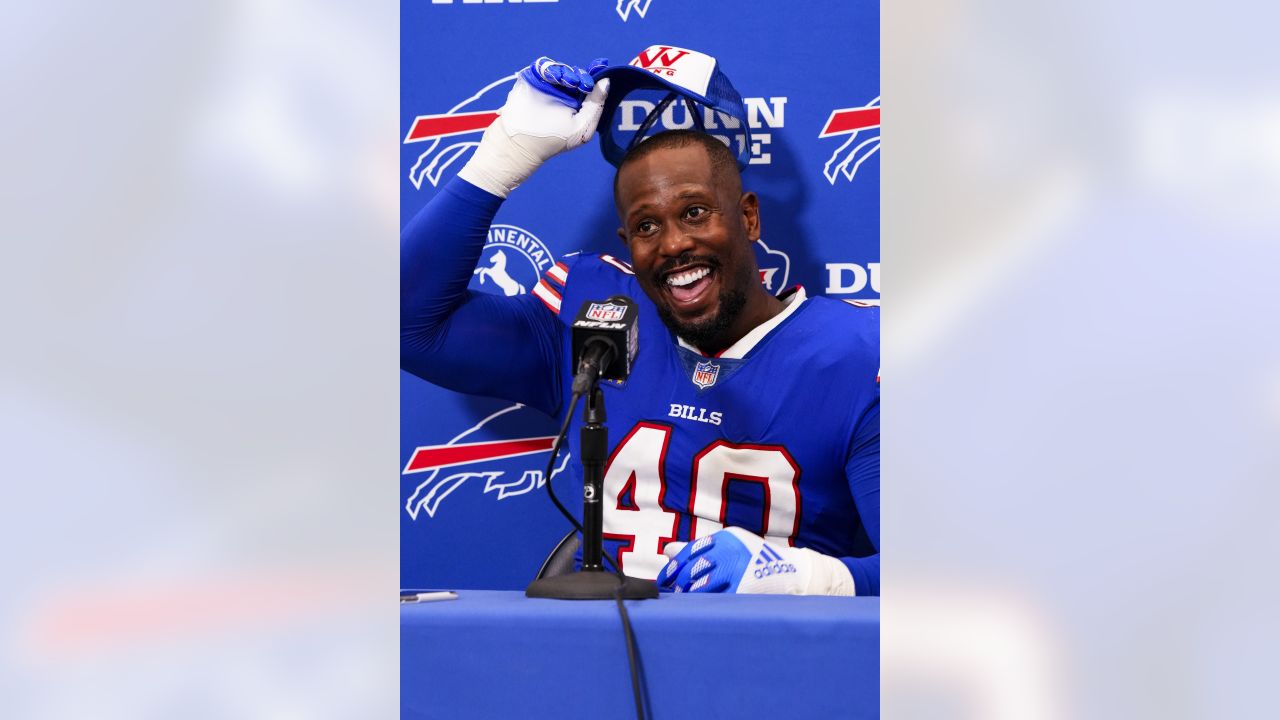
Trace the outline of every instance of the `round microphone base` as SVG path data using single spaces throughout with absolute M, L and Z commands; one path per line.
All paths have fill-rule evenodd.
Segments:
M 579 571 L 535 580 L 526 588 L 526 597 L 574 600 L 586 600 L 615 599 L 619 586 L 619 578 L 612 573 L 601 571 Z M 636 600 L 645 599 L 656 599 L 659 593 L 656 585 L 653 581 L 626 576 L 620 590 L 622 599 Z

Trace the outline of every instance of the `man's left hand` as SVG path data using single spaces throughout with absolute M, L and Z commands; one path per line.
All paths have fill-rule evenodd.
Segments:
M 728 592 L 748 594 L 855 595 L 854 583 L 848 568 L 838 559 L 804 548 L 794 548 L 768 541 L 741 528 L 729 527 L 689 543 L 670 543 L 664 551 L 671 560 L 657 576 L 658 586 L 680 592 Z

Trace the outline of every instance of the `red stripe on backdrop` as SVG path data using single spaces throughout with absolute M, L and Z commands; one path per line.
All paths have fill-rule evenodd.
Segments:
M 857 108 L 834 111 L 820 137 L 852 132 L 858 130 L 878 126 L 880 122 L 880 107 Z
M 512 457 L 551 450 L 555 437 L 539 437 L 463 444 L 422 447 L 417 448 L 404 471 L 405 473 L 416 472 L 448 466 Z
M 424 115 L 416 118 L 405 142 L 413 142 L 438 137 L 481 131 L 488 127 L 499 116 L 496 111 L 437 115 Z

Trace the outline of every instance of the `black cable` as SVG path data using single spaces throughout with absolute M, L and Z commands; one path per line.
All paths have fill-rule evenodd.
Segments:
M 618 609 L 623 628 L 628 658 L 629 669 L 637 720 L 645 720 L 644 704 L 639 673 L 635 640 L 627 611 L 621 595 L 623 585 L 622 574 L 618 572 L 618 584 L 615 590 L 615 602 Z
M 573 394 L 570 406 L 552 447 L 546 470 L 544 474 L 546 488 L 549 496 L 555 506 L 573 526 L 579 533 L 583 533 L 583 528 L 580 522 L 564 507 L 555 494 L 552 485 L 552 471 L 556 458 L 566 436 L 568 428 L 581 396 L 580 394 Z
M 628 659 L 628 664 L 637 720 L 645 720 L 645 706 L 641 686 L 637 656 L 638 652 L 628 612 L 622 599 L 622 591 L 625 581 L 625 576 L 613 558 L 607 553 L 602 553 L 602 557 L 612 568 L 618 583 L 615 589 L 614 596 L 622 624 Z M 585 533 L 582 525 L 560 502 L 554 492 L 551 480 L 551 472 L 566 435 L 578 403 L 582 396 L 580 393 L 574 393 L 568 411 L 551 449 L 551 455 L 544 473 L 545 485 L 549 496 L 555 506 L 580 534 Z
M 582 394 L 574 394 L 571 398 L 571 404 L 551 449 L 551 455 L 544 476 L 546 489 L 554 505 L 579 533 L 583 533 L 584 529 L 582 525 L 558 499 L 552 486 L 551 479 L 551 472 L 560 449 L 567 434 L 567 430 Z M 612 558 L 606 553 L 602 553 L 602 559 L 608 563 L 619 580 L 619 587 L 624 581 L 624 576 L 621 570 Z

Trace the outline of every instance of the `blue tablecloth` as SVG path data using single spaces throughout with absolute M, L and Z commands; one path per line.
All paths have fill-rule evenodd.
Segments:
M 627 601 L 654 719 L 699 718 L 877 718 L 879 703 L 879 599 L 809 597 L 663 594 L 658 600 Z M 634 711 L 623 632 L 614 602 L 529 599 L 519 592 L 461 590 L 457 600 L 401 606 L 401 705 L 403 718 L 634 718 Z

